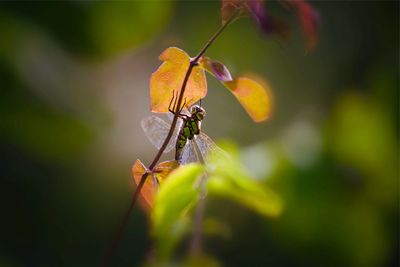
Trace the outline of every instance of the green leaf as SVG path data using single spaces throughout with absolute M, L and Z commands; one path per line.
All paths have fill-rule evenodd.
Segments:
M 233 159 L 228 159 L 220 157 L 216 158 L 212 158 L 214 170 L 208 180 L 207 185 L 208 191 L 210 195 L 220 196 L 228 198 L 257 212 L 264 216 L 277 216 L 281 213 L 283 205 L 281 199 L 270 189 L 265 185 L 259 183 L 252 179 L 245 169 L 241 167 L 239 163 Z
M 189 164 L 180 167 L 170 174 L 170 175 L 161 186 L 155 198 L 154 208 L 152 214 L 152 232 L 157 241 L 158 256 L 161 258 L 167 258 L 177 243 L 188 230 L 190 219 L 187 214 L 196 203 L 199 197 L 199 189 L 195 185 L 196 180 L 200 177 L 204 170 L 204 167 L 199 164 Z

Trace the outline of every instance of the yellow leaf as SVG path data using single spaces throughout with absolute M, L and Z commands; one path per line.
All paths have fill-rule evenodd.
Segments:
M 227 88 L 232 92 L 250 116 L 255 122 L 261 122 L 269 118 L 272 112 L 272 93 L 270 87 L 263 82 L 262 84 L 247 77 L 240 77 L 236 79 L 233 79 L 229 71 L 225 65 L 220 62 L 211 59 L 207 57 L 202 57 L 199 62 L 199 66 L 214 76 Z
M 224 84 L 234 95 L 252 119 L 256 122 L 261 122 L 267 119 L 271 116 L 272 112 L 273 105 L 272 92 L 268 84 L 263 85 L 249 78 L 245 77 L 240 77 L 231 81 L 224 82 Z
M 182 50 L 175 47 L 169 47 L 160 55 L 159 60 L 164 61 L 162 64 L 152 75 L 150 81 L 150 87 L 151 109 L 152 112 L 159 112 L 161 113 L 168 112 L 168 107 L 174 93 L 180 92 L 185 75 L 190 65 L 190 57 Z M 204 70 L 198 67 L 194 67 L 190 76 L 185 90 L 184 99 L 186 99 L 186 106 L 189 107 L 202 98 L 207 94 L 207 85 Z

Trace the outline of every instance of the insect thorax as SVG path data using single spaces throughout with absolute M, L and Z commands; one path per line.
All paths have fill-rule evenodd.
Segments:
M 205 116 L 205 112 L 203 108 L 197 106 L 193 106 L 191 111 L 191 115 L 186 117 L 183 121 L 183 123 L 178 136 L 176 144 L 176 153 L 175 157 L 178 161 L 181 156 L 182 150 L 185 146 L 187 142 L 188 139 L 191 140 L 195 137 L 193 136 L 200 134 L 200 129 L 201 121 L 204 117 Z
M 186 120 L 185 121 L 183 126 L 182 133 L 187 139 L 192 140 L 195 135 L 199 134 L 200 130 L 200 123 L 198 119 L 197 119 L 193 116 L 192 116 Z

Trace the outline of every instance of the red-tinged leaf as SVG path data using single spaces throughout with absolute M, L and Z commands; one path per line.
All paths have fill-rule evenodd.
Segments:
M 267 119 L 271 116 L 273 104 L 272 97 L 272 93 L 268 85 L 263 85 L 249 78 L 245 77 L 240 77 L 229 82 L 224 82 L 224 84 L 234 95 L 252 119 L 256 122 L 261 122 Z
M 290 29 L 288 25 L 283 21 L 267 13 L 262 0 L 246 0 L 249 12 L 256 23 L 261 32 L 268 36 L 275 35 L 280 37 L 281 39 L 286 40 L 290 37 Z
M 165 161 L 160 163 L 155 167 L 154 172 L 155 173 L 157 177 L 159 182 L 162 183 L 163 180 L 174 170 L 179 166 L 178 162 L 176 160 L 173 160 L 169 161 Z
M 297 15 L 304 35 L 306 39 L 306 49 L 309 51 L 315 47 L 318 42 L 318 32 L 320 24 L 320 18 L 319 14 L 307 1 L 303 0 L 283 0 L 287 5 L 296 9 Z
M 146 180 L 140 192 L 140 195 L 142 203 L 144 207 L 147 211 L 151 209 L 153 207 L 155 192 L 156 194 L 156 189 L 153 176 L 152 177 L 151 172 L 146 178 Z M 145 173 L 150 172 L 138 158 L 134 164 L 132 168 L 132 174 L 136 185 L 140 185 L 139 184 L 142 178 Z
M 152 74 L 150 81 L 150 87 L 151 109 L 152 112 L 159 112 L 161 113 L 168 112 L 168 107 L 174 93 L 179 92 L 182 86 L 184 78 L 190 63 L 190 57 L 182 50 L 175 47 L 169 47 L 159 57 L 160 60 L 164 61 L 160 67 Z M 205 77 L 204 70 L 198 67 L 194 67 L 187 83 L 184 96 L 186 100 L 186 106 L 189 107 L 207 94 L 207 85 Z
M 224 82 L 231 81 L 233 80 L 231 75 L 229 71 L 225 65 L 217 61 L 214 61 L 207 57 L 202 57 L 199 62 L 201 66 L 202 67 L 210 73 L 214 75 L 218 80 Z
M 247 7 L 244 0 L 222 0 L 221 12 L 222 24 L 225 24 L 228 20 L 234 13 L 238 11 L 237 18 L 247 14 Z
M 132 174 L 135 182 L 137 186 L 138 186 L 142 178 L 145 173 L 149 173 L 149 174 L 140 192 L 141 202 L 143 205 L 144 209 L 148 211 L 153 208 L 154 200 L 155 195 L 157 191 L 157 187 L 154 182 L 155 178 L 157 178 L 158 183 L 162 183 L 165 178 L 174 170 L 179 166 L 178 162 L 174 160 L 170 161 L 165 161 L 160 163 L 154 168 L 153 172 L 146 168 L 144 164 L 140 160 L 136 160 L 132 168 Z

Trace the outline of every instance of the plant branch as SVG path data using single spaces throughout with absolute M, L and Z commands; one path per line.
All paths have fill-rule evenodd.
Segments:
M 217 38 L 225 29 L 237 16 L 239 14 L 239 10 L 236 10 L 231 16 L 218 30 L 208 41 L 193 60 L 194 62 L 198 62 L 199 60 L 204 54 L 207 50 Z
M 180 91 L 178 99 L 174 116 L 168 133 L 161 147 L 154 158 L 152 162 L 148 168 L 149 172 L 147 172 L 142 176 L 137 188 L 134 192 L 129 206 L 119 227 L 114 235 L 113 240 L 100 266 L 104 267 L 108 266 L 112 256 L 122 237 L 122 235 L 127 225 L 130 215 L 137 200 L 140 192 L 149 174 L 155 167 L 160 159 L 168 144 L 171 139 L 177 123 L 178 117 L 178 113 L 179 107 L 181 107 L 186 86 L 193 68 L 197 66 L 200 59 L 217 38 L 224 30 L 235 18 L 239 12 L 235 11 L 231 16 L 214 34 L 207 42 L 200 51 L 195 58 L 191 60 L 185 75 Z

